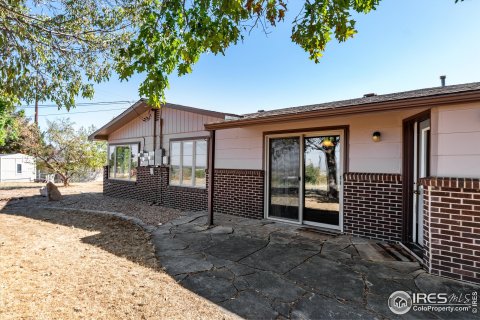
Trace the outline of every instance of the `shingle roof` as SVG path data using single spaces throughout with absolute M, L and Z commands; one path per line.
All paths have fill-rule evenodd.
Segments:
M 371 96 L 353 99 L 330 102 L 325 103 L 301 106 L 286 108 L 248 114 L 245 114 L 236 119 L 227 119 L 215 123 L 225 123 L 240 122 L 251 119 L 257 119 L 298 114 L 314 111 L 338 109 L 366 105 L 370 105 L 384 102 L 406 100 L 416 98 L 441 96 L 446 95 L 470 91 L 476 91 L 480 90 L 480 82 L 474 82 L 476 83 L 471 83 L 439 87 L 428 88 L 402 92 L 388 94 Z

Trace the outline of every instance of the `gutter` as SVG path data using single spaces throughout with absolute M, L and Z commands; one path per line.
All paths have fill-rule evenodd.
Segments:
M 276 122 L 285 122 L 297 120 L 305 120 L 317 117 L 347 115 L 383 111 L 399 110 L 420 107 L 430 107 L 448 104 L 480 101 L 480 90 L 434 96 L 386 101 L 352 105 L 348 106 L 327 108 L 317 110 L 294 113 L 290 113 L 252 118 L 248 118 L 236 120 L 205 124 L 206 131 L 249 126 L 265 124 L 270 124 Z

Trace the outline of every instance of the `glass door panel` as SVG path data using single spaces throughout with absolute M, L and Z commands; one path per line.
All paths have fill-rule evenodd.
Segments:
M 304 196 L 303 219 L 305 223 L 324 224 L 332 227 L 339 226 L 340 220 L 340 193 L 341 163 L 341 143 L 340 135 L 330 135 L 326 136 L 304 137 Z
M 300 192 L 300 170 L 301 166 L 300 157 L 300 137 L 284 137 L 282 138 L 273 138 L 269 139 L 269 208 L 268 213 L 269 217 L 280 218 L 299 221 Z
M 415 135 L 417 148 L 416 155 L 417 156 L 416 163 L 415 182 L 416 180 L 416 190 L 414 193 L 416 207 L 416 211 L 414 214 L 413 228 L 414 232 L 413 237 L 414 243 L 423 248 L 424 233 L 423 226 L 424 215 L 423 212 L 423 203 L 424 193 L 423 186 L 418 183 L 419 179 L 429 176 L 430 142 L 430 120 L 428 119 L 418 123 L 418 133 Z

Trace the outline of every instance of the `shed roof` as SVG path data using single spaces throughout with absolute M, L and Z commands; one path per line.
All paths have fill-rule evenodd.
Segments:
M 28 155 L 20 153 L 13 153 L 9 154 L 0 154 L 0 157 L 12 157 L 14 156 L 29 157 L 33 158 L 33 156 Z

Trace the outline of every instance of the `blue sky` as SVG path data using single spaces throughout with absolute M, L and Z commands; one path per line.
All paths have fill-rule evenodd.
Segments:
M 180 78 L 172 77 L 167 95 L 169 102 L 237 114 L 294 106 L 360 97 L 365 93 L 373 92 L 380 94 L 436 86 L 440 84 L 439 75 L 447 74 L 447 84 L 455 84 L 480 81 L 480 43 L 479 22 L 480 1 L 468 0 L 458 4 L 453 0 L 382 0 L 378 9 L 370 14 L 356 16 L 358 35 L 344 43 L 330 42 L 320 64 L 310 61 L 306 53 L 290 41 L 291 25 L 288 21 L 281 23 L 266 36 L 260 29 L 255 31 L 241 43 L 228 49 L 225 56 L 203 55 L 191 74 Z M 104 112 L 75 114 L 74 112 L 126 108 L 129 103 L 106 106 L 79 106 L 68 115 L 63 115 L 67 111 L 53 108 L 42 108 L 40 114 L 49 115 L 40 117 L 40 125 L 44 128 L 46 119 L 53 120 L 57 117 L 68 116 L 79 125 L 100 127 L 122 111 L 118 110 Z M 108 83 L 97 85 L 94 101 L 134 101 L 139 98 L 137 88 L 142 79 L 141 75 L 133 78 L 128 82 L 120 82 L 115 75 Z M 289 0 L 289 17 L 297 14 L 301 1 Z M 26 114 L 33 115 L 32 109 L 28 109 Z

